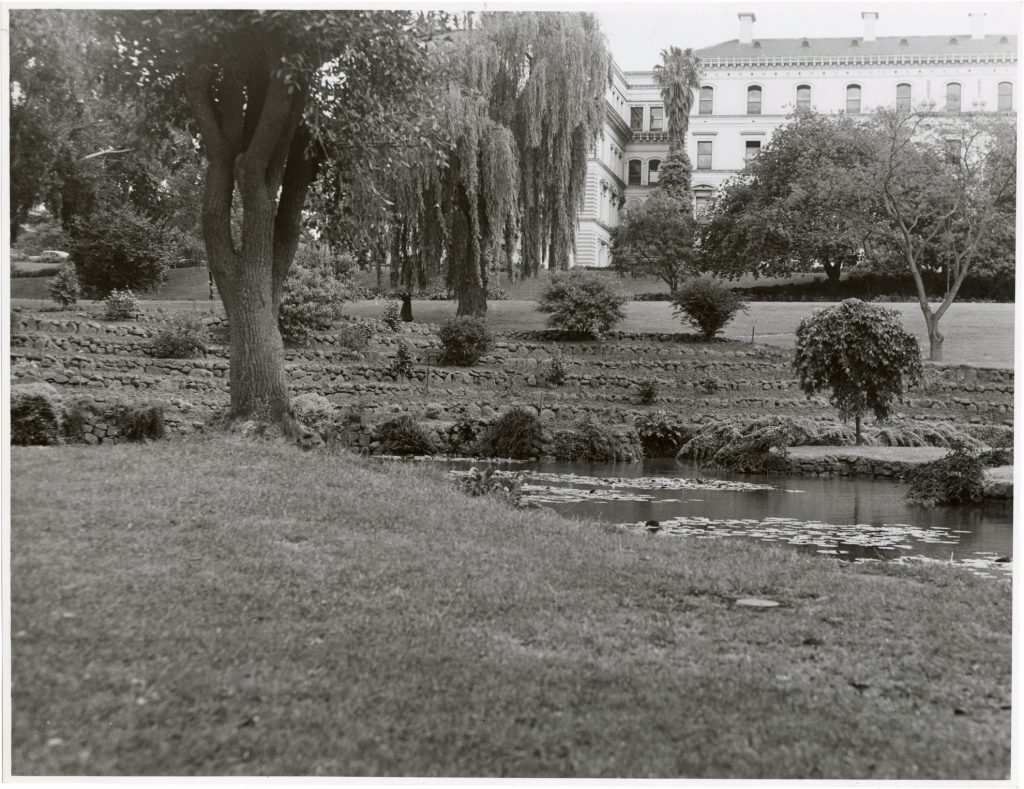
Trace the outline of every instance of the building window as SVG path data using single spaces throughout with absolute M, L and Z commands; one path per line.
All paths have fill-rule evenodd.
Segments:
M 630 107 L 630 127 L 632 131 L 643 131 L 644 110 L 643 107 Z
M 1012 102 L 1012 82 L 1000 82 L 998 85 L 998 100 L 997 109 L 1000 111 L 1010 111 L 1013 109 Z
M 846 102 L 846 109 L 847 113 L 856 114 L 861 112 L 861 87 L 855 84 L 847 85 Z
M 748 162 L 755 158 L 759 153 L 761 145 L 760 141 L 745 141 L 745 147 L 744 160 Z
M 650 131 L 654 132 L 663 130 L 663 107 L 650 107 Z
M 648 184 L 657 184 L 658 180 L 658 172 L 660 165 L 660 160 L 650 160 L 648 164 Z
M 642 164 L 641 160 L 630 160 L 628 163 L 628 185 L 633 186 L 640 186 L 642 182 L 641 172 L 642 174 Z
M 762 104 L 762 89 L 758 86 L 749 86 L 747 92 L 747 114 L 756 115 L 761 114 Z
M 899 111 L 911 111 L 911 85 L 907 83 L 901 83 L 897 85 L 897 97 L 896 106 Z
M 708 170 L 712 169 L 712 141 L 698 141 L 697 146 L 697 170 Z
M 700 90 L 699 113 L 701 115 L 709 115 L 713 114 L 713 101 L 714 91 L 712 87 L 702 87 Z
M 798 109 L 810 110 L 811 106 L 811 87 L 808 85 L 798 85 L 796 91 L 796 105 Z
M 946 87 L 946 112 L 953 113 L 959 113 L 961 110 L 961 85 L 958 83 L 949 83 Z

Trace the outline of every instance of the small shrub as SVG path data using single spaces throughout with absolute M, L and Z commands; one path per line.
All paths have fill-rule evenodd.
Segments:
M 161 329 L 151 341 L 148 350 L 149 354 L 158 358 L 169 358 L 178 359 L 189 358 L 205 351 L 209 340 L 208 329 L 200 317 L 193 315 L 182 315 L 173 319 L 170 324 Z
M 205 266 L 207 262 L 204 242 L 199 234 L 182 232 L 178 235 L 175 246 L 175 268 L 187 268 Z
M 493 497 L 514 508 L 519 508 L 523 506 L 523 478 L 521 474 L 497 472 L 491 468 L 485 469 L 482 473 L 473 466 L 466 475 L 455 478 L 455 488 L 468 496 L 486 496 Z
M 682 446 L 694 435 L 694 429 L 690 427 L 679 423 L 665 412 L 661 411 L 654 414 L 642 415 L 635 420 L 634 425 L 644 452 L 647 457 L 674 457 Z
M 541 295 L 537 310 L 548 314 L 547 324 L 551 328 L 596 339 L 600 338 L 615 327 L 625 316 L 623 306 L 628 299 L 621 295 L 602 277 L 578 269 L 567 273 L 554 275 Z
M 484 320 L 480 318 L 465 316 L 448 320 L 439 328 L 439 336 L 442 346 L 441 363 L 463 366 L 472 366 L 489 350 L 492 338 Z
M 676 314 L 681 315 L 707 339 L 711 339 L 731 321 L 737 312 L 746 310 L 746 306 L 739 296 L 728 286 L 707 276 L 685 282 L 672 296 Z
M 61 427 L 61 397 L 57 390 L 48 384 L 39 383 L 13 384 L 10 391 L 11 444 L 20 446 L 37 445 L 53 445 L 60 443 Z
M 719 391 L 724 385 L 722 381 L 718 377 L 708 374 L 695 381 L 695 386 L 707 394 L 713 394 Z
M 113 410 L 113 417 L 119 429 L 120 435 L 130 441 L 156 440 L 165 437 L 164 408 L 162 404 L 156 403 L 142 405 L 135 405 L 131 404 L 118 406 Z
M 476 453 L 478 444 L 485 427 L 481 421 L 467 417 L 463 417 L 456 421 L 448 433 L 450 443 L 453 453 L 468 455 Z
M 328 329 L 340 316 L 341 306 L 349 297 L 350 283 L 347 279 L 338 277 L 330 269 L 322 267 L 306 267 L 294 263 L 285 281 L 278 319 L 279 326 L 283 340 L 290 344 L 300 344 L 308 340 L 314 332 Z
M 385 305 L 380 319 L 391 332 L 397 332 L 400 327 L 402 322 L 399 305 L 392 301 Z
M 318 393 L 308 392 L 292 397 L 291 408 L 296 418 L 304 425 L 319 433 L 322 439 L 327 442 L 338 439 L 347 427 L 348 420 L 347 413 L 339 409 L 337 405 Z
M 91 402 L 84 399 L 77 399 L 71 402 L 64 402 L 61 417 L 61 434 L 64 439 L 79 442 L 83 440 L 90 418 L 95 409 Z
M 102 297 L 114 290 L 134 290 L 142 292 L 155 290 L 163 281 L 175 258 L 179 234 L 171 228 L 154 221 L 130 206 L 102 207 L 87 216 L 73 218 L 68 224 L 69 250 L 83 288 L 93 297 Z
M 638 396 L 640 404 L 648 405 L 654 403 L 659 393 L 659 385 L 657 381 L 653 380 L 643 380 L 638 386 Z
M 511 297 L 508 291 L 501 287 L 489 285 L 487 289 L 487 295 L 486 297 L 488 301 L 503 301 L 510 300 Z
M 544 380 L 549 384 L 556 387 L 564 384 L 567 377 L 567 369 L 562 358 L 561 354 L 551 357 L 544 374 Z
M 121 291 L 113 289 L 104 300 L 104 317 L 109 320 L 136 320 L 141 312 L 139 301 L 130 290 Z
M 480 453 L 486 456 L 525 459 L 539 454 L 538 448 L 542 439 L 542 426 L 538 417 L 533 411 L 520 408 L 514 408 L 504 414 L 487 427 L 480 441 Z
M 408 415 L 403 416 L 387 421 L 378 426 L 376 431 L 377 439 L 381 441 L 381 448 L 384 453 L 396 455 L 432 455 L 438 453 L 438 446 L 433 436 L 412 417 Z
M 954 448 L 944 457 L 912 469 L 906 477 L 910 485 L 905 496 L 912 501 L 929 506 L 972 503 L 981 501 L 983 497 L 984 465 L 976 453 L 961 446 Z
M 981 463 L 987 468 L 1002 466 L 1013 465 L 1013 458 L 1014 452 L 1013 447 L 998 447 L 979 453 L 978 458 Z
M 348 321 L 338 328 L 335 335 L 337 343 L 341 348 L 351 351 L 358 352 L 365 351 L 374 335 L 373 326 L 368 323 L 353 321 Z
M 81 285 L 74 264 L 66 263 L 61 266 L 49 287 L 49 292 L 54 301 L 60 304 L 62 309 L 76 304 L 82 293 Z
M 416 359 L 416 355 L 410 343 L 403 340 L 398 344 L 395 357 L 393 358 L 389 369 L 391 374 L 398 378 L 403 378 L 408 379 L 413 377 L 414 373 L 414 366 Z
M 554 436 L 554 457 L 565 460 L 594 461 L 615 461 L 618 454 L 618 436 L 607 428 L 598 424 L 587 418 L 572 429 L 557 431 Z

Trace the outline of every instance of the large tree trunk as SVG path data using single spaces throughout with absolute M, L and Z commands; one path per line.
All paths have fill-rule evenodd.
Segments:
M 455 287 L 457 299 L 457 316 L 470 316 L 483 317 L 487 310 L 485 273 L 481 264 L 477 246 L 474 242 L 470 214 L 471 206 L 464 188 L 459 186 L 459 202 L 461 210 L 457 221 L 465 225 L 452 234 L 454 238 L 465 239 L 465 248 L 457 255 L 461 260 L 455 280 Z
M 230 380 L 231 412 L 234 417 L 274 422 L 284 422 L 290 413 L 289 396 L 284 363 L 284 348 L 277 321 L 277 312 L 268 293 L 263 293 L 257 282 L 238 283 L 232 298 L 224 300 L 230 329 Z

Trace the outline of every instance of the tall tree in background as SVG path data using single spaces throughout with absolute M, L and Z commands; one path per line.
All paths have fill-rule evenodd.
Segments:
M 54 186 L 55 166 L 62 156 L 67 156 L 75 137 L 88 131 L 92 121 L 88 118 L 88 101 L 92 87 L 87 68 L 91 21 L 89 13 L 58 10 L 18 9 L 10 13 L 10 216 L 11 242 L 17 241 L 21 223 L 25 222 L 32 207 L 42 200 Z
M 403 120 L 415 114 L 405 103 L 425 74 L 427 38 L 436 30 L 436 17 L 399 12 L 335 11 L 110 11 L 101 17 L 113 37 L 117 61 L 112 78 L 120 77 L 125 90 L 140 97 L 165 124 L 198 132 L 206 163 L 202 223 L 208 263 L 225 307 L 230 329 L 231 412 L 234 416 L 288 422 L 289 399 L 278 316 L 284 282 L 296 251 L 307 193 L 322 160 L 378 141 L 388 144 L 417 144 L 422 138 L 421 129 Z M 233 234 L 231 210 L 238 196 L 242 210 L 241 233 Z
M 926 113 L 909 113 L 886 109 L 877 111 L 864 135 L 864 152 L 871 158 L 854 172 L 865 195 L 877 195 L 883 206 L 876 225 L 886 234 L 912 276 L 928 331 L 931 361 L 942 361 L 944 337 L 938 324 L 955 299 L 967 275 L 979 266 L 982 255 L 1011 256 L 1015 241 L 1016 125 L 1012 119 L 979 117 L 943 118 Z M 923 275 L 929 266 L 942 268 L 947 276 L 947 288 L 940 304 L 933 309 L 927 297 Z
M 686 151 L 686 139 L 689 123 L 689 115 L 693 105 L 696 93 L 699 89 L 702 72 L 701 61 L 690 48 L 683 50 L 674 46 L 661 52 L 662 62 L 654 67 L 654 80 L 659 86 L 665 109 L 669 140 L 669 154 L 659 170 L 659 184 L 668 167 L 670 179 L 675 171 L 684 169 L 687 173 L 685 199 L 690 204 L 689 174 L 692 170 L 692 163 Z
M 693 270 L 696 223 L 692 215 L 691 186 L 692 165 L 685 149 L 686 135 L 696 90 L 700 87 L 701 63 L 692 51 L 673 47 L 662 51 L 662 63 L 654 67 L 655 80 L 660 86 L 668 123 L 669 154 L 658 169 L 658 186 L 644 203 L 629 212 L 611 232 L 612 265 L 616 270 L 636 276 L 649 275 L 660 277 L 675 293 L 685 276 Z
M 837 286 L 844 267 L 856 263 L 873 232 L 880 207 L 876 195 L 863 189 L 856 173 L 870 158 L 863 145 L 864 134 L 861 121 L 846 115 L 829 116 L 799 111 L 789 122 L 774 132 L 768 145 L 720 190 L 701 232 L 702 267 L 721 276 L 738 277 L 744 274 L 783 276 L 821 264 L 829 282 Z
M 503 267 L 511 278 L 535 275 L 545 261 L 549 267 L 567 268 L 575 242 L 576 218 L 583 196 L 588 155 L 603 124 L 610 58 L 595 18 L 589 13 L 483 13 L 478 25 L 449 34 L 432 49 L 432 78 L 429 85 L 433 114 L 430 132 L 443 156 L 435 157 L 415 152 L 385 164 L 374 176 L 385 201 L 393 283 L 407 287 L 443 275 L 457 298 L 459 315 L 481 315 L 485 313 L 488 272 Z M 380 206 L 365 204 L 357 209 L 379 218 Z

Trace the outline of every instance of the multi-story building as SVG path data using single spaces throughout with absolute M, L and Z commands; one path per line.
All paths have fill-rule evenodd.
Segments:
M 1017 100 L 1017 35 L 984 34 L 984 13 L 971 13 L 972 31 L 966 35 L 877 37 L 878 12 L 863 12 L 863 35 L 850 38 L 756 39 L 754 13 L 739 13 L 740 38 L 695 51 L 703 63 L 702 83 L 691 112 L 686 146 L 693 165 L 694 210 L 699 214 L 724 181 L 739 171 L 795 109 L 804 107 L 824 113 L 861 113 L 880 106 L 918 107 L 928 104 L 941 113 L 1014 111 Z M 661 94 L 651 71 L 622 73 L 616 65 L 607 97 L 607 121 L 589 164 L 585 200 L 580 217 L 573 265 L 604 267 L 610 265 L 609 234 L 625 212 L 644 201 L 657 182 L 658 169 L 668 150 L 667 124 Z

